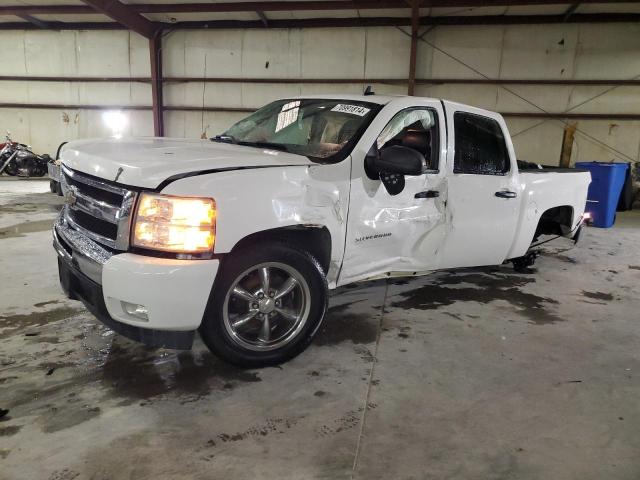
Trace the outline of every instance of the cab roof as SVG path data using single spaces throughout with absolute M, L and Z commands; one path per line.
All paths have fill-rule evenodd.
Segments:
M 372 103 L 384 105 L 395 99 L 403 96 L 390 96 L 371 94 L 373 95 L 361 95 L 339 94 L 321 94 L 319 95 L 301 95 L 292 98 L 301 99 L 316 99 L 339 100 L 355 101 Z

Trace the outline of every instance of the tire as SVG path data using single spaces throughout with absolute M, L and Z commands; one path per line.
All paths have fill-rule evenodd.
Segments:
M 50 180 L 49 184 L 50 188 L 50 192 L 53 193 L 57 194 L 57 187 L 56 184 L 58 183 L 53 180 Z
M 224 258 L 207 304 L 200 329 L 200 335 L 209 349 L 224 360 L 237 366 L 249 368 L 272 366 L 285 362 L 300 354 L 310 344 L 318 330 L 327 310 L 328 292 L 326 278 L 318 261 L 308 253 L 288 244 L 278 242 L 237 251 Z M 264 292 L 264 276 L 269 279 L 267 292 Z M 284 294 L 290 285 L 289 293 Z
M 10 176 L 16 176 L 18 172 L 17 164 L 16 163 L 15 159 L 14 159 L 7 165 L 3 173 L 4 173 Z

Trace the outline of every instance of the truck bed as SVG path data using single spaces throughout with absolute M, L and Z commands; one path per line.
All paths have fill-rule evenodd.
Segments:
M 544 165 L 518 160 L 517 162 L 519 171 L 522 173 L 582 173 L 587 172 L 587 170 L 581 169 L 561 167 L 552 166 Z

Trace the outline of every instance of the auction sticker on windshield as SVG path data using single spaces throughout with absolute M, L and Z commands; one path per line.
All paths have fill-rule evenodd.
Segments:
M 371 110 L 365 107 L 354 105 L 342 104 L 338 104 L 332 108 L 331 111 L 352 114 L 360 116 L 364 116 Z

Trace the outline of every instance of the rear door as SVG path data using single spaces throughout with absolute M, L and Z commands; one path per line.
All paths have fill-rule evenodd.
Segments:
M 500 115 L 444 101 L 449 133 L 447 159 L 448 194 L 447 211 L 450 227 L 438 260 L 439 268 L 463 267 L 501 264 L 505 259 L 515 237 L 522 190 L 518 183 L 518 175 L 513 146 L 505 123 Z

